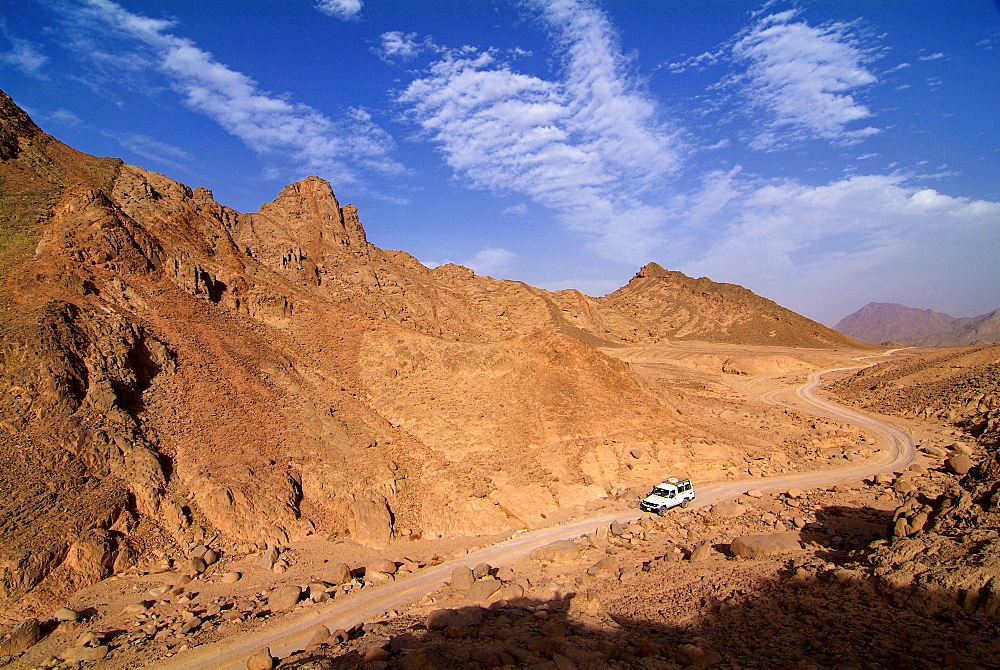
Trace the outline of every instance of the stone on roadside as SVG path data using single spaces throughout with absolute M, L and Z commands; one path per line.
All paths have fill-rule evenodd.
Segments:
M 473 575 L 475 579 L 479 579 L 488 575 L 492 570 L 492 566 L 487 563 L 483 562 L 476 565 L 473 569 Z
M 543 547 L 536 549 L 530 553 L 530 558 L 541 561 L 561 562 L 574 560 L 580 555 L 581 550 L 573 540 L 563 540 L 551 543 Z
M 457 625 L 460 619 L 459 613 L 452 609 L 437 609 L 431 611 L 427 616 L 425 620 L 425 625 L 428 630 L 444 630 L 451 626 Z
M 280 552 L 276 546 L 268 544 L 267 547 L 261 555 L 259 563 L 260 567 L 266 570 L 273 570 L 274 566 L 278 559 Z
M 954 474 L 959 475 L 963 475 L 968 474 L 971 469 L 976 465 L 970 456 L 963 454 L 959 454 L 949 458 L 946 462 L 948 470 Z
M 227 584 L 233 584 L 237 582 L 242 578 L 242 573 L 235 571 L 231 571 L 222 575 L 221 582 Z
M 306 647 L 306 651 L 309 651 L 329 642 L 332 636 L 330 631 L 325 625 L 319 625 L 315 630 L 313 635 Z
M 731 542 L 730 549 L 733 554 L 740 557 L 753 558 L 798 551 L 801 549 L 799 532 L 777 532 L 768 534 L 738 536 Z
M 274 661 L 269 648 L 265 648 L 258 651 L 248 658 L 246 664 L 247 670 L 272 670 L 274 667 Z
M 596 563 L 586 570 L 587 574 L 593 576 L 603 572 L 610 572 L 617 569 L 617 558 L 613 556 L 608 556 L 596 562 Z
M 345 563 L 338 563 L 331 568 L 327 573 L 326 581 L 328 581 L 336 585 L 344 584 L 351 581 L 352 577 L 352 572 L 349 566 Z
M 383 558 L 375 561 L 366 567 L 366 575 L 369 572 L 377 572 L 385 574 L 394 575 L 397 571 L 397 566 L 395 562 L 388 559 Z
M 759 498 L 763 497 L 763 493 L 758 489 L 750 489 L 746 491 L 746 496 L 753 498 Z
M 787 498 L 797 499 L 802 497 L 806 494 L 802 489 L 794 487 L 787 490 L 785 494 Z
M 465 566 L 457 566 L 452 572 L 450 586 L 456 591 L 462 592 L 466 591 L 472 586 L 475 581 L 475 577 L 473 571 L 469 568 Z
M 923 445 L 919 448 L 926 454 L 934 458 L 943 459 L 948 456 L 948 451 L 941 447 L 932 445 Z
M 734 518 L 740 516 L 752 507 L 740 504 L 735 501 L 724 501 L 711 506 L 710 513 L 718 517 L 727 518 Z
M 466 597 L 474 602 L 481 603 L 488 601 L 490 597 L 500 589 L 503 584 L 492 576 L 488 576 L 476 581 L 467 591 Z
M 712 558 L 718 555 L 718 554 L 709 541 L 705 541 L 698 544 L 691 553 L 689 557 L 690 561 L 695 562 Z
M 302 594 L 301 587 L 294 585 L 287 585 L 278 587 L 272 590 L 268 598 L 268 609 L 275 611 L 289 610 L 295 607 L 299 600 Z
M 189 569 L 190 573 L 195 574 L 200 574 L 204 572 L 207 568 L 205 561 L 201 558 L 196 557 L 189 559 L 188 564 Z
M 202 557 L 206 565 L 211 565 L 218 561 L 218 553 L 212 549 L 208 549 Z

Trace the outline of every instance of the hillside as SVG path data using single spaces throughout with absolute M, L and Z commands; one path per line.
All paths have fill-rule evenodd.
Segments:
M 538 527 L 575 513 L 594 500 L 646 485 L 677 465 L 707 478 L 724 476 L 752 449 L 779 457 L 826 433 L 770 406 L 734 411 L 736 400 L 666 381 L 652 386 L 596 347 L 678 337 L 733 342 L 860 346 L 738 288 L 645 268 L 627 288 L 600 301 L 574 291 L 548 292 L 517 282 L 495 280 L 454 265 L 428 269 L 404 252 L 382 250 L 368 242 L 356 208 L 339 203 L 327 182 L 314 176 L 290 185 L 257 212 L 241 213 L 216 203 L 209 189 L 191 187 L 115 159 L 85 156 L 45 134 L 6 95 L 0 95 L 0 282 L 0 458 L 4 475 L 0 484 L 0 603 L 26 613 L 50 607 L 68 593 L 157 556 L 180 556 L 204 542 L 235 556 L 315 535 L 378 547 L 403 539 L 476 536 Z M 771 433 L 739 431 L 738 422 L 795 426 L 796 438 L 774 446 Z M 707 402 L 714 416 L 745 417 L 707 422 L 701 415 Z M 674 322 L 660 327 L 658 319 L 680 314 Z
M 982 316 L 957 318 L 930 310 L 923 310 L 890 303 L 870 303 L 861 309 L 838 322 L 834 329 L 864 342 L 881 343 L 893 341 L 911 346 L 960 346 L 1000 342 L 1000 310 Z

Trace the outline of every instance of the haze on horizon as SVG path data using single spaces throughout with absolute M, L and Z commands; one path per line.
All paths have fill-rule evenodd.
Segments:
M 52 135 L 87 153 L 117 156 L 189 184 L 210 187 L 220 202 L 247 212 L 274 198 L 283 185 L 313 173 L 330 181 L 341 201 L 356 204 L 371 241 L 383 248 L 404 249 L 428 264 L 457 262 L 489 275 L 600 295 L 622 286 L 645 262 L 742 286 L 829 325 L 869 302 L 889 302 L 966 317 L 1000 308 L 1000 11 L 989 0 L 888 4 L 737 2 L 707 5 L 683 0 L 616 2 L 504 0 L 488 3 L 337 0 L 243 3 L 152 0 L 9 0 L 0 19 L 0 85 Z

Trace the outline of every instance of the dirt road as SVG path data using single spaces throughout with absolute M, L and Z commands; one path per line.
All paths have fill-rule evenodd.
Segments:
M 283 657 L 305 647 L 317 626 L 325 625 L 332 630 L 349 628 L 361 622 L 379 620 L 388 611 L 402 608 L 437 589 L 449 579 L 453 568 L 462 565 L 473 566 L 481 562 L 497 565 L 507 564 L 552 541 L 576 538 L 614 520 L 626 522 L 639 517 L 641 513 L 635 510 L 620 510 L 596 515 L 549 528 L 516 534 L 508 540 L 428 568 L 396 582 L 306 608 L 300 612 L 279 618 L 259 629 L 236 635 L 223 641 L 198 647 L 148 666 L 160 670 L 232 669 L 245 668 L 245 659 L 261 648 L 269 647 L 273 655 Z M 741 494 L 751 487 L 763 490 L 782 490 L 792 487 L 811 488 L 905 467 L 913 458 L 914 442 L 905 432 L 876 418 L 818 397 L 813 392 L 825 374 L 850 368 L 813 373 L 803 386 L 763 394 L 765 401 L 809 411 L 871 429 L 879 435 L 882 448 L 875 459 L 857 463 L 842 469 L 795 473 L 772 478 L 726 481 L 699 487 L 695 507 L 709 505 Z M 796 401 L 782 399 L 794 394 Z

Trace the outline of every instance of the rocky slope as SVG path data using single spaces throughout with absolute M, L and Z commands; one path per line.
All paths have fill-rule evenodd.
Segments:
M 891 303 L 870 303 L 861 309 L 845 317 L 835 325 L 834 329 L 862 341 L 874 343 L 895 342 L 911 346 L 959 346 L 1000 342 L 1000 310 L 977 317 L 957 318 L 930 310 L 922 310 Z
M 681 461 L 689 471 L 721 475 L 742 461 L 745 442 L 725 437 L 736 426 L 704 427 L 688 389 L 651 387 L 593 345 L 691 337 L 818 346 L 849 341 L 739 289 L 646 267 L 623 291 L 598 301 L 573 291 L 550 293 L 516 282 L 498 281 L 452 265 L 429 270 L 405 253 L 381 250 L 368 242 L 355 207 L 339 204 L 327 182 L 314 177 L 290 185 L 256 213 L 240 213 L 216 203 L 211 193 L 113 159 L 82 155 L 45 134 L 7 96 L 0 94 L 0 456 L 4 475 L 0 484 L 0 603 L 31 612 L 58 602 L 67 592 L 120 572 L 152 551 L 181 550 L 215 539 L 217 550 L 241 554 L 317 533 L 379 546 L 399 538 L 475 535 L 538 526 L 593 500 L 650 482 Z M 748 422 L 785 421 L 770 407 L 745 415 Z M 762 435 L 754 448 L 770 449 Z
M 860 372 L 840 382 L 834 389 L 841 397 L 863 406 L 906 416 L 927 417 L 959 427 L 970 439 L 949 444 L 924 444 L 923 451 L 943 469 L 962 478 L 936 490 L 911 486 L 901 489 L 908 497 L 895 511 L 888 544 L 878 549 L 870 559 L 871 571 L 877 585 L 897 603 L 930 616 L 956 610 L 993 617 L 1000 613 L 1000 432 L 1000 346 L 917 352 L 899 362 L 883 364 Z

